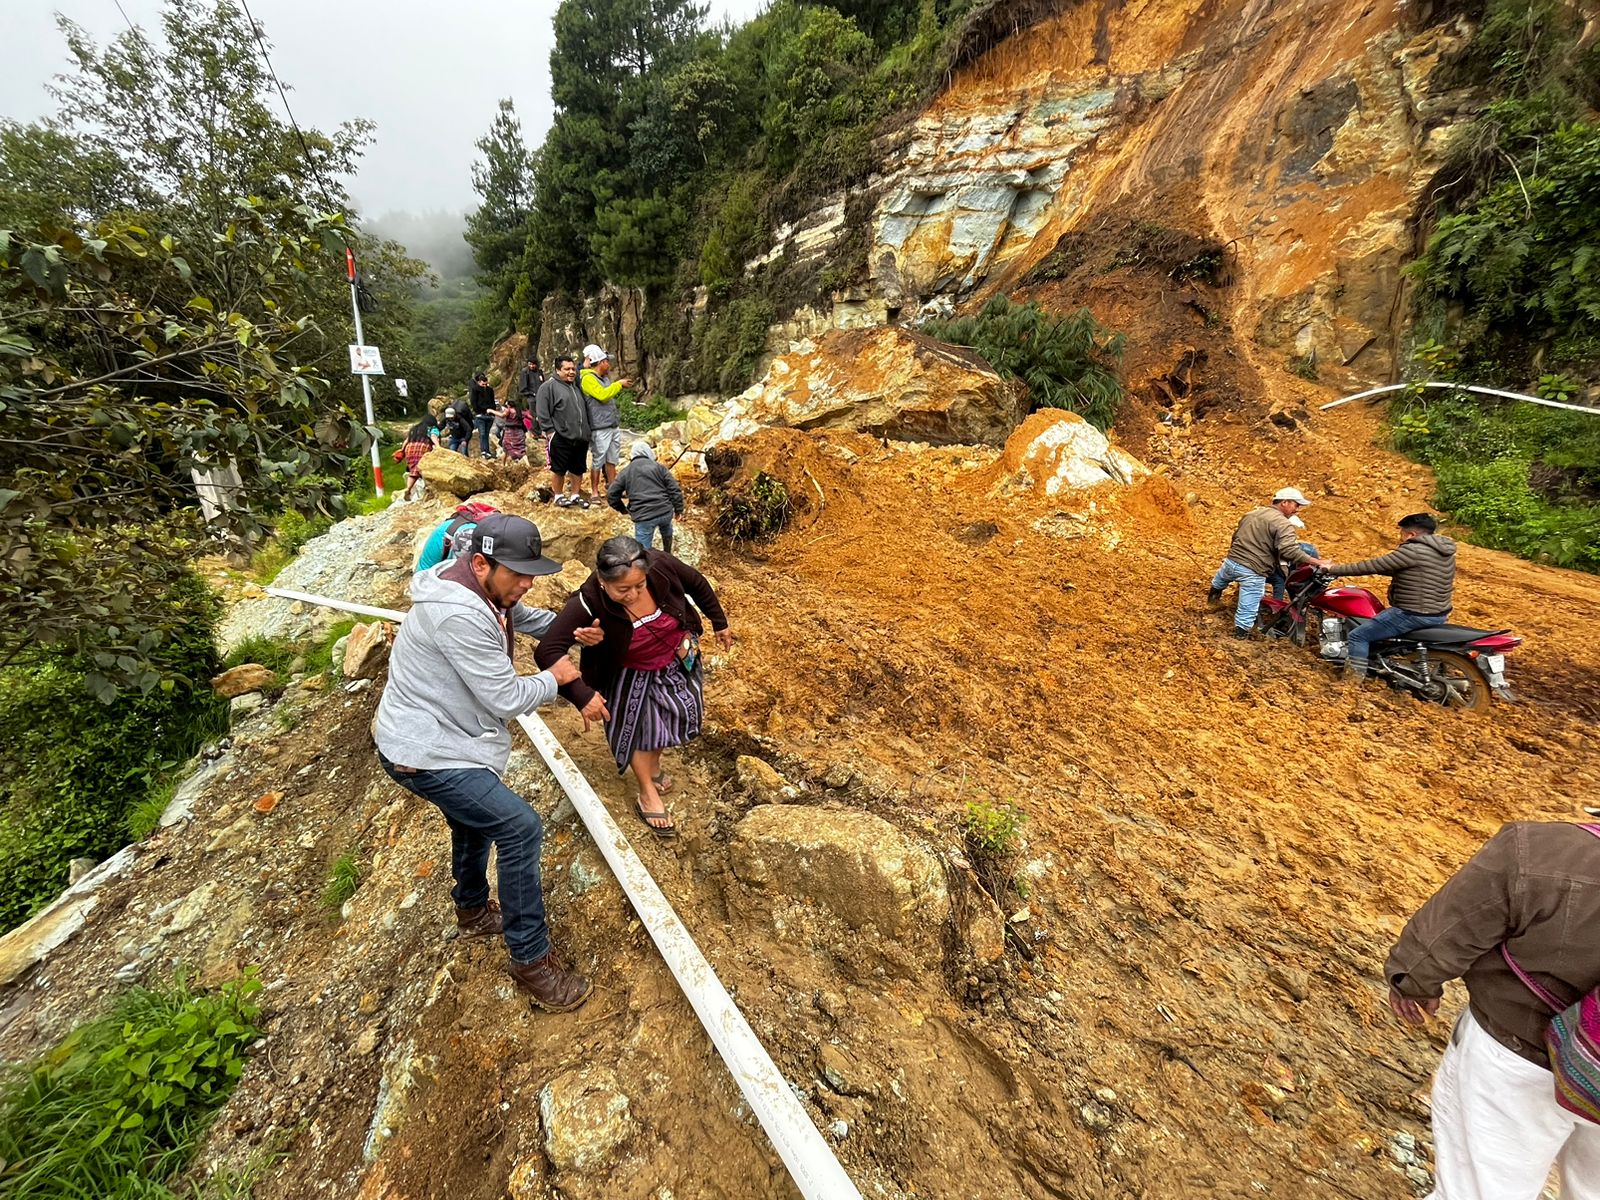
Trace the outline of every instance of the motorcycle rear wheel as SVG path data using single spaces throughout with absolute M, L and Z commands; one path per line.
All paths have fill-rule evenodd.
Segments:
M 1432 651 L 1429 656 L 1430 676 L 1435 683 L 1442 686 L 1442 694 L 1433 696 L 1417 693 L 1424 701 L 1473 712 L 1483 712 L 1489 709 L 1491 701 L 1490 690 L 1476 664 L 1465 655 L 1454 651 Z M 1394 660 L 1416 671 L 1421 667 L 1416 651 L 1405 654 L 1394 656 Z

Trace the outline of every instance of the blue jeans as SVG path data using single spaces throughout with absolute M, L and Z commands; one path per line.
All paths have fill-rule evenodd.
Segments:
M 454 452 L 466 454 L 470 447 L 470 436 L 466 437 L 458 437 L 452 436 L 449 440 L 449 449 Z
M 635 539 L 648 549 L 652 546 L 655 533 L 659 529 L 661 536 L 661 549 L 670 553 L 672 549 L 673 533 L 673 518 L 669 516 L 656 521 L 635 521 Z
M 474 908 L 486 904 L 491 896 L 486 871 L 491 845 L 498 849 L 498 879 L 506 945 L 514 962 L 529 963 L 544 957 L 550 950 L 540 872 L 542 824 L 538 815 L 489 768 L 405 771 L 379 754 L 380 764 L 395 782 L 436 806 L 447 820 L 452 836 L 453 899 L 459 908 Z
M 1287 573 L 1283 564 L 1279 563 L 1277 569 L 1266 577 L 1267 582 L 1270 586 L 1275 599 L 1282 600 L 1287 599 Z M 1313 558 L 1320 557 L 1316 548 L 1313 544 L 1302 541 L 1298 544 L 1302 550 Z
M 1423 615 L 1411 613 L 1395 607 L 1389 607 L 1380 612 L 1375 618 L 1356 627 L 1347 636 L 1349 663 L 1364 671 L 1372 643 L 1400 636 L 1418 629 L 1439 626 L 1446 622 L 1448 614 Z
M 1211 581 L 1211 587 L 1220 590 L 1238 580 L 1239 588 L 1234 620 L 1236 628 L 1247 631 L 1254 630 L 1260 605 L 1266 589 L 1266 577 L 1233 560 L 1225 558 L 1220 568 Z
M 474 423 L 480 439 L 482 457 L 487 458 L 491 455 L 490 433 L 495 420 L 492 415 L 475 416 Z

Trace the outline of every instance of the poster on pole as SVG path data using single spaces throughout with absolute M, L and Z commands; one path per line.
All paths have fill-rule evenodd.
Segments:
M 403 378 L 395 378 L 394 385 L 398 395 L 402 398 L 408 398 L 409 394 L 407 380 Z
M 352 374 L 357 375 L 380 376 L 385 374 L 379 349 L 374 346 L 352 345 L 348 346 L 350 357 L 350 369 Z

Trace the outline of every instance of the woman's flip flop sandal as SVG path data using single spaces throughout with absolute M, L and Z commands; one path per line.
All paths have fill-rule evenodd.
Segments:
M 667 817 L 670 821 L 670 815 L 664 810 L 658 813 L 645 811 L 641 802 L 636 801 L 636 812 L 652 834 L 659 838 L 666 839 L 676 838 L 678 832 L 675 825 L 659 826 L 651 823 L 651 818 L 658 818 Z
M 675 787 L 675 779 L 664 772 L 654 777 L 654 781 L 657 791 L 663 795 L 671 793 Z

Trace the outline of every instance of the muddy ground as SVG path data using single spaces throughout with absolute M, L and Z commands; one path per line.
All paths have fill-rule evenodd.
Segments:
M 1376 415 L 1350 407 L 1282 429 L 1253 412 L 1220 410 L 1186 426 L 1147 421 L 1131 449 L 1165 472 L 1134 488 L 1053 498 L 995 497 L 996 452 L 958 448 L 905 451 L 862 437 L 763 432 L 747 451 L 808 499 L 773 543 L 712 546 L 707 562 L 740 640 L 708 675 L 709 733 L 680 757 L 677 843 L 649 840 L 598 736 L 561 708 L 550 721 L 594 783 L 868 1197 L 1405 1197 L 1427 1183 L 1427 1082 L 1448 1025 L 1410 1034 L 1387 1017 L 1378 967 L 1406 915 L 1506 819 L 1571 819 L 1596 795 L 1600 583 L 1464 546 L 1456 618 L 1525 635 L 1509 669 L 1522 701 L 1481 718 L 1427 707 L 1378 687 L 1344 684 L 1303 650 L 1229 640 L 1202 592 L 1241 508 L 1287 483 L 1310 494 L 1309 537 L 1343 560 L 1386 547 L 1394 517 L 1427 504 L 1427 472 L 1374 447 Z M 791 1197 L 793 1188 L 593 847 L 526 749 L 512 772 L 550 824 L 544 868 L 558 946 L 596 979 L 596 997 L 574 1015 L 537 1016 L 511 991 L 497 946 L 456 940 L 449 915 L 447 843 L 438 817 L 379 775 L 365 733 L 377 693 L 294 690 L 243 725 L 192 819 L 146 841 L 74 940 L 0 997 L 0 1053 L 35 1051 L 125 984 L 188 962 L 211 980 L 259 964 L 270 1030 L 195 1170 L 255 1165 L 255 1197 Z M 1004 898 L 1017 920 L 1001 965 L 982 969 L 947 930 L 942 953 L 903 953 L 827 911 L 827 898 L 778 910 L 730 872 L 729 838 L 754 799 L 734 781 L 735 755 L 759 754 L 801 788 L 800 803 L 869 810 L 941 854 L 958 851 L 968 801 L 1010 801 L 1023 809 L 1027 895 Z M 556 1172 L 544 1152 L 539 1090 L 565 1071 L 608 1066 L 630 1103 L 626 1141 L 600 1166 Z M 341 920 L 318 903 L 332 858 L 354 847 L 373 869 Z M 1309 401 L 1317 389 L 1285 375 L 1271 389 Z M 264 817 L 251 807 L 268 790 L 284 798 Z

